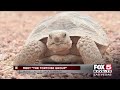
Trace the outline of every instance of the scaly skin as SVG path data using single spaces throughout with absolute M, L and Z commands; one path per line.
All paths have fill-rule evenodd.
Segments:
M 84 36 L 86 37 L 81 37 L 78 41 L 77 45 L 77 49 L 78 49 L 81 56 L 83 60 L 84 64 L 104 64 L 105 63 L 104 59 L 103 59 L 101 54 L 97 46 L 94 41 L 89 38 L 91 37 Z
M 30 64 L 34 64 L 34 62 L 38 59 L 42 58 L 46 50 L 46 46 L 40 41 L 34 41 L 24 46 L 22 50 L 21 49 L 20 53 L 18 53 L 14 59 L 14 65 L 21 65 Z

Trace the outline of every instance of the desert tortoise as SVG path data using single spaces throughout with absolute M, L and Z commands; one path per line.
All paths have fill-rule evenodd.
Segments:
M 40 60 L 40 63 L 48 63 L 52 62 L 65 63 L 69 62 L 70 63 L 92 64 L 101 64 L 105 63 L 103 56 L 102 56 L 106 49 L 109 44 L 109 40 L 105 32 L 99 24 L 94 20 L 91 17 L 87 16 L 80 15 L 80 13 L 76 12 L 63 12 L 55 15 L 46 19 L 39 24 L 37 26 L 32 32 L 29 36 L 22 50 L 17 55 L 15 58 L 15 65 L 27 64 L 31 64 L 35 63 L 36 60 Z

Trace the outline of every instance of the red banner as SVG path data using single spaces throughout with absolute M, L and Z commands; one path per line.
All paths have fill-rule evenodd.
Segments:
M 80 70 L 80 66 L 14 66 L 14 70 Z

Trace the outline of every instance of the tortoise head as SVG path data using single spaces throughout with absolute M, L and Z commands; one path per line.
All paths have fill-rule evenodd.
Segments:
M 49 34 L 47 41 L 47 43 L 46 43 L 49 50 L 53 51 L 54 52 L 59 52 L 67 50 L 71 48 L 72 44 L 72 40 L 71 40 L 69 35 L 66 31 L 62 30 L 54 30 L 56 31 L 51 31 Z

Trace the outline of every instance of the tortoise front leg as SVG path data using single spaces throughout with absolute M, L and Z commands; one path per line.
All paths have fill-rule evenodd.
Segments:
M 104 64 L 105 63 L 99 50 L 97 46 L 93 40 L 91 39 L 90 38 L 90 37 L 85 36 L 83 37 L 82 37 L 78 40 L 77 45 L 77 49 L 78 49 L 81 56 L 83 60 L 84 64 Z
M 23 46 L 23 48 L 20 52 L 20 53 L 17 54 L 14 59 L 14 65 L 18 65 L 29 64 L 34 64 L 37 59 L 42 58 L 44 53 L 45 53 L 46 49 L 46 46 L 44 45 L 45 44 L 40 41 L 33 41 L 33 42 L 26 44 L 28 45 Z

